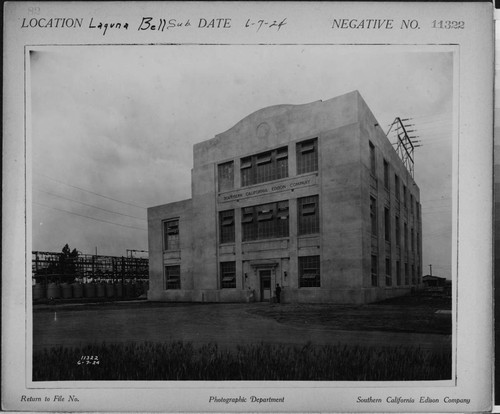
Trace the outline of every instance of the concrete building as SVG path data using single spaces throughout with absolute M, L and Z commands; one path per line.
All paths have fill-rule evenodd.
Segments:
M 361 96 L 356 91 L 328 100 L 302 105 L 280 105 L 262 109 L 246 117 L 229 130 L 194 146 L 194 164 L 192 172 L 192 199 L 170 203 L 148 209 L 150 269 L 149 300 L 222 302 L 239 301 L 264 301 L 273 297 L 276 283 L 282 287 L 282 302 L 366 303 L 404 294 L 420 282 L 422 266 L 421 249 L 422 231 L 419 189 Z

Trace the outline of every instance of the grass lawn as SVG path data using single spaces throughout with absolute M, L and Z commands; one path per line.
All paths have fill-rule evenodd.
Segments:
M 266 380 L 343 381 L 431 380 L 451 379 L 451 351 L 431 351 L 413 347 L 395 346 L 380 347 L 376 346 L 351 346 L 331 345 L 315 347 L 310 344 L 299 346 L 261 344 L 240 346 L 234 351 L 220 350 L 215 343 L 197 347 L 190 343 L 177 342 L 160 344 L 145 343 L 129 345 L 103 344 L 81 348 L 54 348 L 33 354 L 33 381 L 110 380 Z M 91 360 L 82 360 L 82 356 L 91 356 Z

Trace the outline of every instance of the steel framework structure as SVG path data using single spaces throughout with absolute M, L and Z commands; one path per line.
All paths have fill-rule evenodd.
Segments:
M 138 280 L 147 281 L 149 276 L 148 258 L 139 258 L 81 254 L 73 258 L 64 257 L 64 253 L 32 251 L 32 274 L 35 279 L 41 281 L 46 281 L 48 280 L 61 282 L 73 279 L 79 279 L 97 281 L 114 281 L 121 280 L 125 281 Z
M 405 166 L 414 179 L 414 149 L 420 146 L 416 140 L 417 136 L 408 135 L 416 131 L 408 128 L 415 125 L 406 123 L 411 119 L 409 118 L 400 119 L 400 117 L 396 117 L 392 123 L 386 135 L 393 144 L 397 153 Z M 397 137 L 391 140 L 391 131 Z

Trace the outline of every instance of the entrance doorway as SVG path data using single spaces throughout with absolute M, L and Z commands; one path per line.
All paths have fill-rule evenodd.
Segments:
M 270 269 L 266 269 L 264 270 L 259 270 L 260 282 L 260 295 L 261 301 L 270 301 L 271 297 L 271 271 Z

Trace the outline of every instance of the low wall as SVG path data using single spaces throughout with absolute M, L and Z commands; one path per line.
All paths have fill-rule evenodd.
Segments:
M 233 289 L 223 290 L 167 290 L 155 291 L 150 289 L 147 294 L 148 300 L 155 301 L 182 302 L 251 302 L 253 297 L 250 291 Z
M 335 289 L 313 288 L 294 289 L 286 287 L 281 291 L 281 303 L 324 303 L 347 304 L 360 304 L 380 301 L 394 297 L 406 295 L 410 293 L 410 287 L 379 288 L 357 289 Z M 180 302 L 208 302 L 212 303 L 217 302 L 252 302 L 256 299 L 254 291 L 232 289 L 212 290 L 164 290 L 158 291 L 149 289 L 148 294 L 148 300 L 155 301 Z

